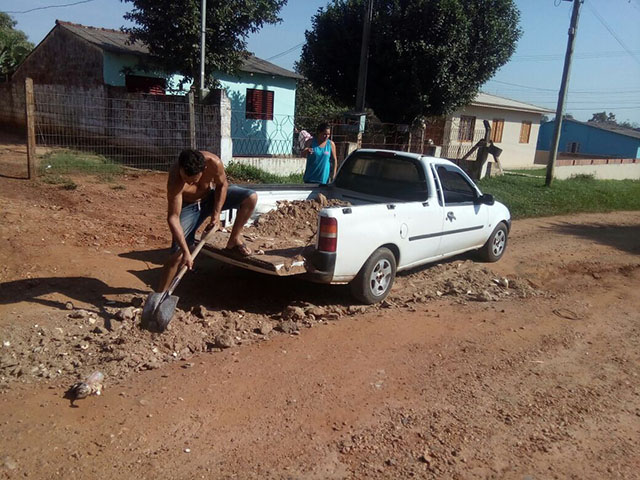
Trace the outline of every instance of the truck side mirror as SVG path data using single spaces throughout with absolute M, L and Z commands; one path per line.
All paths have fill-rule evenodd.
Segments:
M 480 203 L 488 205 L 493 205 L 495 202 L 493 195 L 489 194 L 483 194 L 479 199 Z

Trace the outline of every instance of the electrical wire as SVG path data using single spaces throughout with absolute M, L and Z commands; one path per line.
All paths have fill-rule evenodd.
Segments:
M 564 59 L 564 54 L 542 54 L 540 55 L 519 55 L 513 56 L 510 60 L 510 62 L 522 62 L 531 61 L 535 62 L 548 61 L 556 61 Z M 589 52 L 588 53 L 574 54 L 573 58 L 583 60 L 588 59 L 611 58 L 625 56 L 629 53 L 625 50 L 621 51 L 617 51 Z M 640 51 L 633 51 L 632 53 L 636 54 L 640 53 Z
M 296 50 L 303 45 L 306 42 L 302 42 L 284 51 L 270 57 L 264 60 L 269 61 L 284 56 Z
M 585 2 L 590 11 L 595 15 L 598 20 L 607 30 L 613 37 L 634 60 L 640 65 L 640 60 L 622 41 L 615 32 L 602 17 L 591 3 L 591 1 Z
M 29 13 L 34 11 L 54 8 L 58 8 L 72 6 L 92 2 L 96 0 L 84 0 L 76 2 L 67 4 L 53 5 L 38 7 L 22 11 L 8 11 L 4 13 L 11 14 L 20 14 Z
M 489 80 L 488 82 L 498 83 L 501 84 L 519 87 L 523 89 L 530 89 L 539 91 L 552 92 L 558 93 L 558 89 L 553 89 L 536 87 L 525 85 L 495 80 Z M 591 91 L 571 91 L 571 93 L 586 94 L 600 94 L 609 92 L 611 90 L 593 90 Z M 615 92 L 611 92 L 616 94 L 623 93 L 635 93 L 640 92 L 640 90 L 635 90 L 621 91 L 619 90 Z

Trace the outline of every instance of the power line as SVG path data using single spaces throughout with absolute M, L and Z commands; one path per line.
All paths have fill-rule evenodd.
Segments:
M 517 55 L 511 58 L 509 62 L 532 62 L 555 61 L 563 59 L 563 55 L 559 54 L 541 54 L 539 55 Z M 625 50 L 623 51 L 614 51 L 590 52 L 579 54 L 575 54 L 575 59 L 579 59 L 583 60 L 588 59 L 613 58 L 624 56 L 626 56 L 629 52 Z M 640 53 L 640 51 L 633 51 L 632 53 L 636 54 Z
M 490 82 L 519 87 L 523 89 L 530 89 L 539 91 L 550 92 L 557 92 L 557 89 L 553 89 L 537 87 L 495 80 L 491 80 L 487 81 Z M 611 91 L 609 90 L 595 90 L 591 91 L 571 91 L 572 94 L 605 94 Z M 611 92 L 616 94 L 627 93 L 635 93 L 640 92 L 640 90 L 633 90 L 623 91 L 617 90 L 619 91 Z
M 635 61 L 640 65 L 640 60 L 635 55 L 622 41 L 611 27 L 607 23 L 602 17 L 591 3 L 591 1 L 587 2 L 587 6 L 596 17 L 599 21 L 609 32 L 614 38 Z
M 34 11 L 54 8 L 58 8 L 72 6 L 92 2 L 96 0 L 83 0 L 76 2 L 67 4 L 53 5 L 38 7 L 23 11 L 10 11 L 4 12 L 10 14 L 20 14 L 29 13 Z
M 303 45 L 306 42 L 302 42 L 284 51 L 270 57 L 266 59 L 265 60 L 269 61 L 283 56 L 288 54 L 294 51 Z

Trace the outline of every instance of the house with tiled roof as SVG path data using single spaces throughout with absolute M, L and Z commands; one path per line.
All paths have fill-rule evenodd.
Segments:
M 529 168 L 534 166 L 537 142 L 542 116 L 551 113 L 551 110 L 531 104 L 491 94 L 479 92 L 469 105 L 459 109 L 448 116 L 444 132 L 442 156 L 449 158 L 460 158 L 473 147 L 473 145 L 485 135 L 484 122 L 486 120 L 491 128 L 490 138 L 496 147 L 501 148 L 500 162 L 504 168 Z
M 640 131 L 612 124 L 595 122 L 584 122 L 573 119 L 563 119 L 558 148 L 559 153 L 573 154 L 585 156 L 596 156 L 635 159 L 640 158 Z M 538 142 L 538 150 L 547 152 L 550 150 L 555 126 L 555 122 L 547 122 L 541 126 Z
M 52 84 L 90 88 L 102 86 L 121 89 L 131 92 L 160 95 L 171 94 L 186 94 L 184 90 L 178 90 L 182 77 L 171 72 L 141 68 L 142 61 L 150 54 L 148 48 L 142 43 L 131 43 L 126 33 L 116 30 L 87 26 L 57 20 L 54 27 L 18 68 L 12 77 L 12 82 L 21 83 L 28 76 L 37 84 Z M 249 54 L 236 76 L 214 71 L 214 77 L 225 91 L 231 102 L 232 114 L 231 124 L 234 156 L 276 154 L 283 144 L 291 146 L 294 128 L 293 122 L 282 119 L 292 119 L 295 111 L 295 91 L 300 75 Z M 246 140 L 251 133 L 251 141 Z

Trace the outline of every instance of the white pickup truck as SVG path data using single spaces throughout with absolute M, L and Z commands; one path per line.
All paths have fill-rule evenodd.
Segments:
M 353 295 L 361 302 L 370 304 L 382 301 L 390 292 L 397 272 L 473 250 L 485 261 L 496 262 L 504 254 L 511 222 L 509 210 L 490 195 L 482 193 L 464 171 L 448 160 L 403 152 L 384 150 L 361 149 L 351 154 L 342 164 L 333 183 L 326 185 L 273 186 L 254 186 L 259 196 L 255 217 L 276 208 L 278 201 L 311 200 L 322 194 L 329 198 L 348 202 L 349 206 L 328 207 L 320 210 L 315 245 L 304 247 L 293 245 L 290 250 L 279 248 L 277 252 L 265 251 L 266 256 L 232 257 L 220 249 L 207 244 L 203 251 L 218 260 L 253 270 L 275 275 L 299 274 L 310 281 L 335 284 L 350 283 Z

